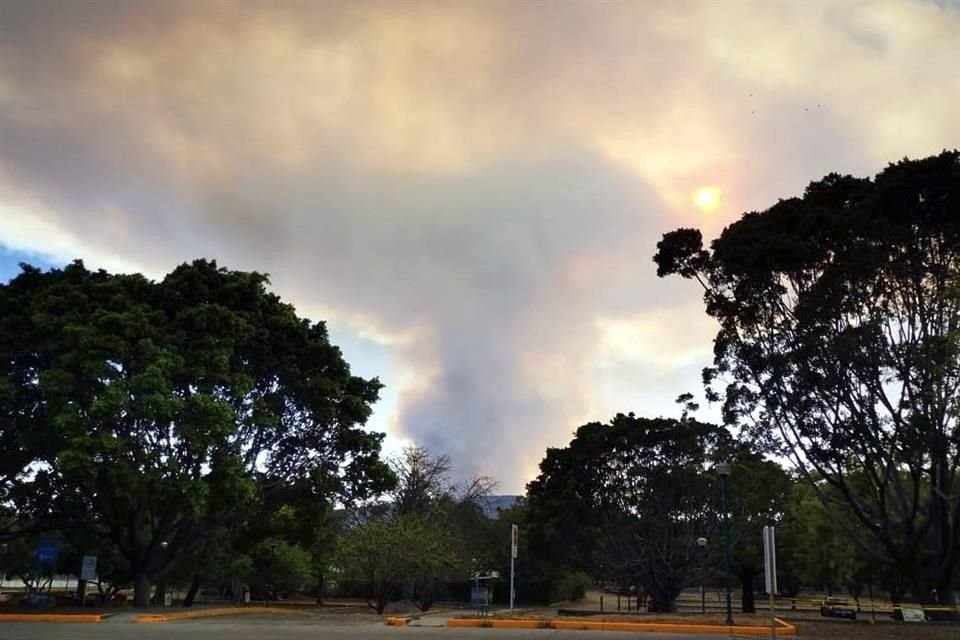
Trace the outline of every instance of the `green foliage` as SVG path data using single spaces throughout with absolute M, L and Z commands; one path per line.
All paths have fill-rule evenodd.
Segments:
M 586 592 L 592 585 L 592 579 L 587 573 L 580 571 L 563 572 L 556 580 L 551 583 L 549 595 L 550 603 L 568 602 L 582 600 L 585 596 Z
M 145 605 L 149 582 L 173 571 L 177 560 L 197 554 L 206 539 L 221 529 L 240 522 L 276 489 L 295 484 L 320 504 L 369 498 L 389 486 L 391 475 L 379 458 L 380 436 L 361 429 L 379 392 L 380 382 L 352 376 L 338 349 L 329 343 L 325 327 L 297 317 L 293 309 L 266 290 L 267 280 L 262 274 L 227 271 L 208 261 L 180 266 L 158 283 L 139 276 L 87 271 L 80 262 L 44 273 L 28 267 L 0 291 L 3 323 L 0 327 L 0 415 L 29 434 L 43 434 L 29 450 L 29 459 L 42 463 L 32 480 L 18 479 L 23 513 L 56 514 L 61 519 L 46 526 L 90 525 L 114 543 L 135 577 L 138 605 Z
M 266 592 L 274 596 L 279 592 L 288 592 L 295 593 L 304 589 L 313 576 L 313 559 L 309 552 L 296 545 L 292 545 L 281 539 L 267 539 L 254 546 L 247 563 L 249 568 L 240 565 L 235 567 L 237 574 L 245 579 L 255 591 Z
M 755 611 L 754 596 L 754 580 L 762 574 L 762 530 L 765 525 L 776 525 L 781 519 L 786 508 L 785 499 L 790 493 L 794 480 L 777 464 L 741 445 L 725 456 L 731 462 L 732 472 L 728 480 L 727 500 L 730 511 L 732 570 L 739 579 L 742 598 L 742 610 L 749 613 Z M 716 534 L 711 547 L 718 567 L 722 546 L 722 536 Z
M 836 519 L 873 559 L 905 577 L 918 598 L 933 585 L 947 601 L 952 594 L 960 542 L 960 393 L 960 295 L 960 152 L 952 151 L 925 159 L 892 164 L 872 180 L 832 174 L 809 186 L 802 197 L 782 200 L 763 212 L 750 213 L 725 229 L 707 252 L 698 230 L 682 229 L 664 235 L 655 258 L 659 275 L 677 274 L 703 284 L 707 313 L 719 321 L 714 366 L 704 373 L 713 399 L 723 392 L 726 423 L 744 426 L 750 438 L 792 458 L 832 514 L 844 513 Z
M 369 586 L 368 604 L 381 614 L 385 607 L 404 585 L 409 583 L 431 581 L 448 577 L 457 563 L 447 535 L 418 515 L 410 514 L 388 519 L 370 521 L 355 528 L 344 535 L 337 550 L 336 559 L 340 579 L 366 581 Z
M 643 585 L 661 606 L 671 607 L 696 563 L 696 539 L 716 523 L 711 476 L 704 471 L 713 454 L 730 449 L 729 436 L 724 429 L 691 420 L 646 419 L 619 413 L 608 426 L 595 422 L 580 427 L 567 449 L 550 449 L 540 466 L 541 474 L 528 486 L 528 516 L 531 554 L 540 559 L 540 571 L 556 581 L 556 575 L 548 575 L 561 567 L 590 571 L 595 567 L 603 578 Z

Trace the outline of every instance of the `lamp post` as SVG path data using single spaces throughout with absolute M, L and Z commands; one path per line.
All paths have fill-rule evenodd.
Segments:
M 731 465 L 726 462 L 721 462 L 716 465 L 716 470 L 721 480 L 721 502 L 723 513 L 725 541 L 724 554 L 726 593 L 726 625 L 733 625 L 731 595 L 731 574 L 730 570 L 731 542 L 731 538 L 729 522 L 729 515 L 726 502 L 726 482 L 727 478 L 731 473 Z
M 707 538 L 703 537 L 699 537 L 697 540 L 697 544 L 701 551 L 700 576 L 701 614 L 705 614 L 705 590 L 704 586 L 705 568 L 705 564 L 706 546 L 708 542 Z
M 156 585 L 156 593 L 154 597 L 156 603 L 163 607 L 167 606 L 166 600 L 167 596 L 166 579 L 160 579 Z M 164 563 L 166 563 L 166 554 L 169 547 L 169 541 L 163 540 L 158 544 L 164 557 Z

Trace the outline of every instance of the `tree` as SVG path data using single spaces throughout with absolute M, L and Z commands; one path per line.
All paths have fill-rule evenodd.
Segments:
M 450 467 L 449 457 L 445 455 L 434 456 L 424 448 L 416 446 L 406 447 L 401 455 L 390 462 L 390 466 L 397 478 L 397 483 L 392 492 L 392 510 L 396 515 L 415 514 L 424 515 L 434 511 L 441 500 L 450 496 L 452 491 L 448 478 Z
M 397 559 L 407 561 L 407 583 L 412 583 L 414 601 L 421 610 L 426 611 L 432 606 L 442 583 L 454 577 L 458 571 L 464 576 L 473 561 L 489 562 L 489 536 L 493 528 L 490 521 L 484 516 L 480 502 L 489 492 L 493 484 L 488 478 L 480 477 L 459 486 L 449 480 L 450 463 L 447 455 L 435 455 L 422 447 L 410 446 L 389 464 L 397 479 L 389 505 L 382 505 L 377 515 L 392 536 L 405 536 L 409 529 L 428 528 L 432 533 L 421 537 L 411 536 L 408 542 L 413 548 L 403 550 Z
M 698 281 L 704 288 L 707 313 L 718 320 L 714 365 L 704 372 L 712 399 L 720 397 L 715 385 L 723 386 L 725 419 L 792 460 L 831 511 L 842 510 L 850 515 L 839 519 L 865 552 L 907 578 L 915 597 L 924 597 L 932 585 L 945 602 L 952 602 L 960 538 L 960 393 L 960 296 L 956 295 L 960 266 L 960 153 L 952 150 L 923 160 L 894 163 L 871 180 L 831 174 L 808 187 L 802 197 L 782 200 L 763 212 L 748 213 L 729 227 L 705 251 L 699 230 L 681 229 L 664 235 L 655 257 L 659 276 L 675 274 Z
M 51 502 L 48 514 L 72 514 L 75 520 L 92 521 L 128 562 L 134 578 L 136 606 L 147 605 L 151 582 L 170 572 L 178 556 L 194 552 L 212 533 L 241 521 L 254 501 L 290 483 L 308 483 L 320 501 L 365 499 L 387 488 L 392 476 L 379 458 L 381 436 L 362 430 L 381 383 L 353 376 L 337 348 L 330 344 L 325 326 L 299 318 L 292 307 L 267 291 L 266 275 L 224 270 L 211 261 L 183 264 L 158 283 L 140 276 L 90 272 L 79 262 L 43 273 L 25 265 L 22 274 L 0 289 L 5 319 L 0 341 L 0 414 L 15 424 L 31 424 L 46 437 L 33 483 L 42 488 L 33 498 Z
M 785 497 L 789 495 L 793 482 L 789 475 L 775 462 L 766 459 L 760 454 L 740 444 L 728 456 L 732 466 L 732 472 L 729 478 L 728 504 L 730 509 L 732 559 L 733 569 L 739 577 L 741 586 L 742 612 L 755 613 L 754 582 L 762 570 L 762 530 L 765 525 L 775 525 L 780 521 L 787 505 Z
M 398 593 L 405 583 L 432 581 L 446 573 L 456 565 L 456 558 L 451 548 L 449 537 L 416 514 L 408 514 L 389 519 L 377 519 L 362 524 L 341 538 L 336 558 L 341 578 L 364 581 L 368 586 L 368 605 L 381 615 L 386 606 Z M 429 604 L 420 602 L 421 610 L 429 609 Z
M 540 466 L 541 473 L 528 487 L 530 537 L 534 552 L 569 568 L 592 572 L 594 564 L 603 565 L 606 578 L 617 578 L 645 588 L 655 601 L 655 606 L 670 610 L 697 562 L 696 538 L 712 528 L 717 520 L 714 502 L 714 478 L 704 471 L 719 449 L 729 450 L 729 436 L 722 428 L 692 420 L 648 419 L 619 414 L 609 424 L 591 423 L 580 427 L 566 449 L 549 449 Z
M 270 599 L 277 599 L 279 592 L 300 592 L 313 575 L 313 560 L 309 552 L 296 545 L 292 545 L 281 539 L 276 538 L 262 541 L 251 552 L 252 572 L 245 577 L 255 590 L 262 592 Z

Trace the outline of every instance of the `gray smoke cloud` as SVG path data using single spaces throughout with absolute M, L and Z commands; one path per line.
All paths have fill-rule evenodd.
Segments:
M 548 446 L 563 445 L 578 424 L 628 410 L 653 415 L 673 412 L 673 397 L 699 388 L 698 369 L 708 362 L 712 327 L 702 313 L 697 290 L 686 283 L 657 281 L 650 258 L 661 233 L 684 224 L 715 233 L 744 210 L 766 206 L 832 170 L 871 174 L 887 161 L 960 144 L 960 87 L 954 79 L 960 13 L 925 2 L 863 5 L 610 3 L 242 2 L 2 2 L 0 6 L 0 245 L 66 260 L 79 255 L 98 265 L 162 274 L 178 262 L 206 255 L 228 266 L 269 272 L 278 291 L 311 316 L 373 341 L 390 354 L 392 401 L 378 423 L 437 452 L 451 453 L 459 475 L 491 474 L 505 491 L 520 491 Z M 690 193 L 706 185 L 722 194 L 718 210 L 706 214 L 692 206 Z

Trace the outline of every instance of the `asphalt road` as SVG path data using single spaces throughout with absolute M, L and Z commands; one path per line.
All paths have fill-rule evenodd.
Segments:
M 557 640 L 558 636 L 572 640 L 627 640 L 637 634 L 615 632 L 491 629 L 467 629 L 439 627 L 389 627 L 381 623 L 341 626 L 264 618 L 252 619 L 246 618 L 227 621 L 202 620 L 184 621 L 161 624 L 107 623 L 95 624 L 55 623 L 0 623 L 0 640 L 308 640 L 412 640 L 422 638 L 432 640 Z M 684 634 L 665 634 L 643 633 L 644 640 L 686 640 L 706 637 Z

